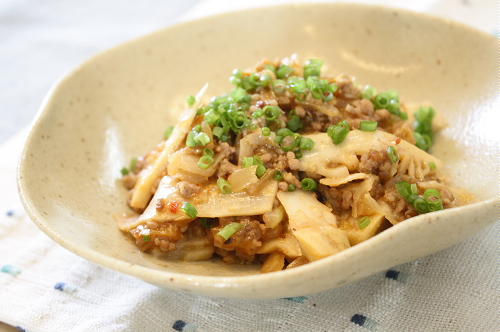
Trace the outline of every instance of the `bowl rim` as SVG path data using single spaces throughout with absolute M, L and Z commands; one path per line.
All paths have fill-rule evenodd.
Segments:
M 211 292 L 224 289 L 230 290 L 251 289 L 254 283 L 267 283 L 271 285 L 281 282 L 283 278 L 293 278 L 299 275 L 308 274 L 315 270 L 322 269 L 326 270 L 330 265 L 334 266 L 336 261 L 346 260 L 368 246 L 373 246 L 385 241 L 406 228 L 418 226 L 428 221 L 437 220 L 443 214 L 460 215 L 464 209 L 470 209 L 479 210 L 500 203 L 500 197 L 491 198 L 464 206 L 417 216 L 395 225 L 371 238 L 337 254 L 291 269 L 268 273 L 261 273 L 238 276 L 217 276 L 199 275 L 161 270 L 131 263 L 98 252 L 87 247 L 76 245 L 62 237 L 44 222 L 46 218 L 41 214 L 34 203 L 29 193 L 29 187 L 24 180 L 23 176 L 27 171 L 26 161 L 32 141 L 43 120 L 47 115 L 50 104 L 66 81 L 70 80 L 81 70 L 101 57 L 138 42 L 189 25 L 209 22 L 225 16 L 295 7 L 305 8 L 312 7 L 350 7 L 379 9 L 387 12 L 391 11 L 419 17 L 470 31 L 496 43 L 496 38 L 492 35 L 463 23 L 431 14 L 393 7 L 378 5 L 354 3 L 337 3 L 315 2 L 313 3 L 292 3 L 266 6 L 230 11 L 178 22 L 168 26 L 119 44 L 96 54 L 64 74 L 54 83 L 43 100 L 31 124 L 19 161 L 17 171 L 17 183 L 19 195 L 24 208 L 32 221 L 46 234 L 58 244 L 81 257 L 99 265 L 154 283 L 155 280 L 170 281 L 166 287 L 183 289 L 201 293 Z M 239 297 L 237 293 L 232 296 L 227 291 L 220 296 L 233 297 Z

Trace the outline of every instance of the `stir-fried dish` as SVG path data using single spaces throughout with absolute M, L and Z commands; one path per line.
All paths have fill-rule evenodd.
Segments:
M 260 62 L 253 70 L 233 72 L 231 78 L 235 88 L 228 94 L 212 98 L 208 103 L 201 103 L 206 86 L 197 95 L 187 98 L 188 107 L 176 125 L 166 129 L 163 142 L 144 156 L 133 160 L 128 168 L 122 169 L 123 183 L 130 192 L 128 204 L 136 214 L 118 218 L 120 229 L 131 235 L 140 249 L 147 252 L 163 253 L 166 257 L 191 261 L 218 257 L 227 263 L 262 263 L 261 272 L 269 272 L 296 267 L 337 253 L 372 237 L 382 230 L 414 216 L 466 204 L 470 197 L 464 192 L 449 186 L 442 173 L 442 162 L 429 153 L 438 127 L 435 110 L 429 106 L 417 107 L 412 111 L 400 101 L 399 93 L 394 90 L 379 92 L 372 86 L 362 86 L 346 75 L 332 77 L 322 74 L 323 61 L 311 58 L 302 66 L 294 56 L 280 60 Z

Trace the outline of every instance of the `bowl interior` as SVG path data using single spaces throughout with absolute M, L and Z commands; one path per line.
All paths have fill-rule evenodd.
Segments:
M 322 4 L 278 7 L 226 14 L 172 27 L 115 48 L 91 59 L 62 80 L 50 94 L 30 136 L 21 165 L 20 184 L 24 199 L 43 220 L 43 228 L 50 231 L 51 236 L 71 243 L 73 248 L 82 248 L 135 265 L 198 275 L 246 275 L 258 272 L 257 266 L 226 265 L 216 262 L 185 263 L 160 260 L 140 252 L 116 226 L 111 214 L 126 211 L 126 193 L 118 181 L 120 170 L 133 157 L 147 152 L 159 142 L 165 128 L 173 123 L 185 104 L 186 97 L 195 93 L 206 82 L 210 83 L 208 95 L 217 95 L 230 89 L 228 78 L 232 69 L 250 67 L 263 58 L 282 57 L 297 52 L 302 60 L 317 56 L 325 60 L 328 72 L 336 74 L 342 72 L 355 75 L 361 83 L 369 83 L 382 90 L 392 88 L 399 90 L 404 101 L 412 103 L 430 103 L 448 120 L 449 126 L 437 138 L 433 154 L 444 160 L 455 183 L 471 191 L 481 200 L 497 197 L 498 139 L 494 110 L 498 105 L 496 44 L 494 38 L 460 25 L 413 13 L 376 7 Z

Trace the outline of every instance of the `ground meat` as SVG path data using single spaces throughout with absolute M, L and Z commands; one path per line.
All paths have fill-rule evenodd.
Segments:
M 138 247 L 143 251 L 147 251 L 155 247 L 156 247 L 165 252 L 168 251 L 175 250 L 175 243 L 182 238 L 182 233 L 185 229 L 185 227 L 181 227 L 175 223 L 161 223 L 149 222 L 145 225 L 140 225 L 130 231 L 130 233 L 134 238 Z
M 384 151 L 379 151 L 371 150 L 367 153 L 362 155 L 360 159 L 359 171 L 363 173 L 371 173 L 379 176 L 381 182 L 384 183 L 392 178 L 391 172 L 392 164 L 388 157 L 387 153 Z
M 335 83 L 336 83 L 338 87 L 338 92 L 337 90 L 336 95 L 340 96 L 346 99 L 360 99 L 361 97 L 361 90 L 354 84 L 353 79 L 353 78 L 347 75 L 340 75 L 340 76 L 336 78 Z
M 292 170 L 299 170 L 301 166 L 301 165 L 299 160 L 295 158 L 295 156 L 294 152 L 289 151 L 286 155 L 289 168 Z
M 288 187 L 288 183 L 284 181 L 281 181 L 280 183 L 279 181 L 278 188 L 281 191 L 287 191 Z
M 296 106 L 295 108 L 295 112 L 299 117 L 303 118 L 306 114 L 306 113 L 303 107 L 301 106 Z
M 375 121 L 381 122 L 379 121 L 384 121 L 390 118 L 390 114 L 391 115 L 389 111 L 385 109 L 379 109 L 374 112 L 374 117 Z
M 191 197 L 200 191 L 200 186 L 184 181 L 180 181 L 177 185 L 180 195 L 181 195 L 186 198 L 190 198 Z
M 224 159 L 220 164 L 217 174 L 218 177 L 225 177 L 235 171 L 238 167 L 230 162 L 228 159 Z
M 125 188 L 129 190 L 133 188 L 134 188 L 135 185 L 137 180 L 137 176 L 134 174 L 130 174 L 126 176 L 125 175 L 122 179 L 122 182 Z
M 247 217 L 241 217 L 239 218 L 219 218 L 219 226 L 212 228 L 211 230 L 214 241 L 214 246 L 229 251 L 235 251 L 236 256 L 244 261 L 248 261 L 250 262 L 254 260 L 255 254 L 262 244 L 261 239 L 262 238 L 264 225 L 261 226 L 260 222 L 255 219 Z M 226 241 L 217 234 L 223 227 L 232 222 L 238 222 L 244 226 L 230 238 Z
M 345 215 L 351 209 L 352 201 L 352 192 L 346 190 L 338 189 L 342 187 L 330 187 L 320 184 L 318 188 L 319 188 L 320 197 L 324 204 L 331 206 L 335 214 L 340 215 Z
M 343 192 L 342 190 L 342 201 L 341 203 L 342 209 L 346 210 L 350 208 L 352 208 L 351 207 L 353 203 L 353 194 L 352 192 L 348 190 L 344 190 Z
M 284 179 L 287 183 L 296 185 L 297 188 L 300 188 L 301 186 L 301 184 L 297 177 L 293 174 L 289 172 L 285 172 L 283 173 Z
M 224 158 L 228 158 L 229 157 L 235 152 L 235 148 L 231 146 L 227 143 L 225 142 L 221 142 L 215 149 L 215 151 L 222 154 Z

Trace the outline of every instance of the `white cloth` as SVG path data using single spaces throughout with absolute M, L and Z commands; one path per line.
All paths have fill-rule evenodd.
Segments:
M 239 300 L 210 298 L 161 289 L 131 277 L 94 265 L 60 247 L 46 236 L 25 216 L 16 193 L 15 175 L 16 163 L 24 138 L 23 132 L 0 147 L 0 274 L 0 320 L 24 330 L 36 332 L 71 331 L 285 331 L 363 331 L 367 329 L 377 331 L 497 331 L 499 326 L 500 292 L 499 247 L 500 223 L 495 224 L 462 244 L 428 257 L 396 267 L 347 286 L 312 296 L 271 300 Z M 427 0 L 406 6 L 416 10 L 428 10 L 448 16 L 457 13 L 457 18 L 490 32 L 494 30 L 494 1 L 482 1 L 480 7 L 473 1 L 452 2 Z M 189 17 L 237 7 L 234 1 L 205 1 L 192 11 Z M 470 16 L 462 7 L 469 7 Z

